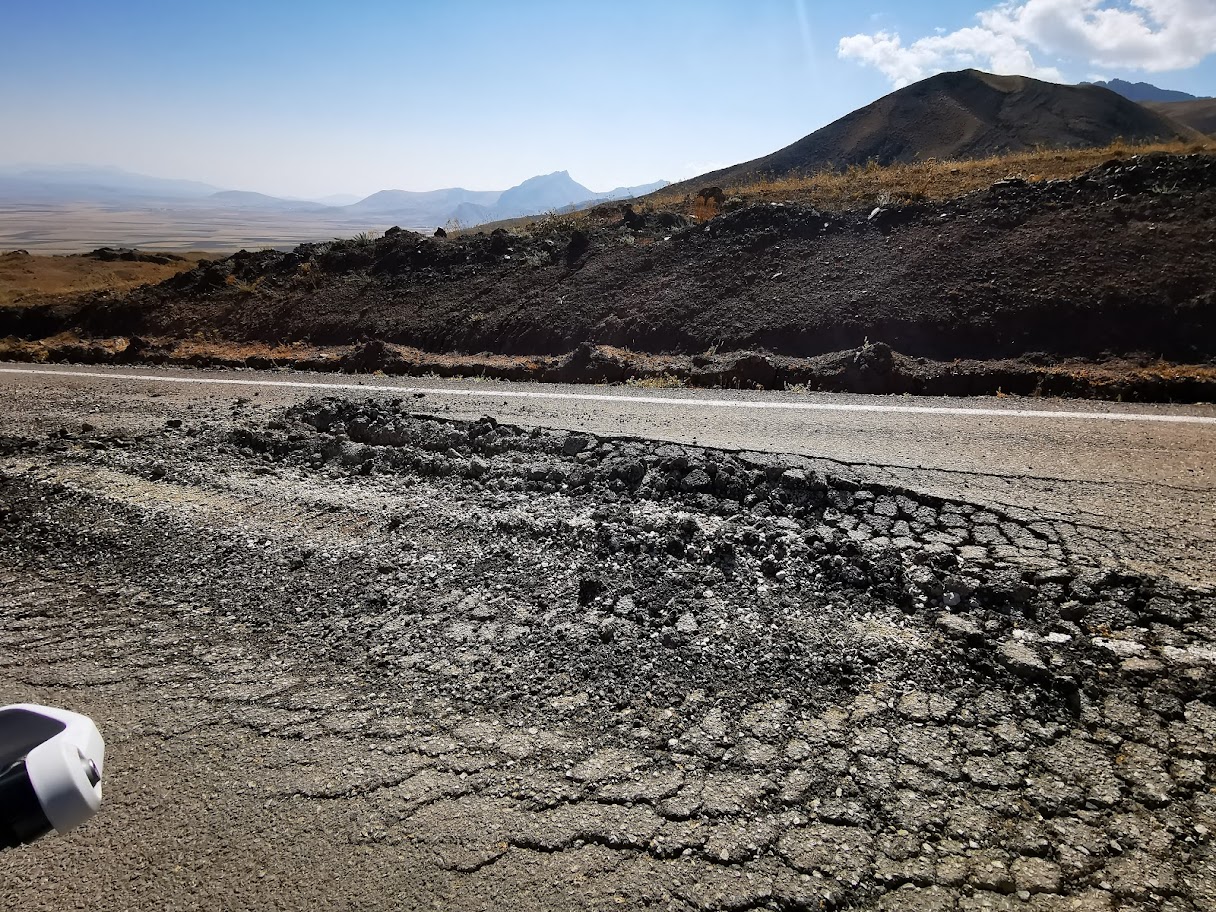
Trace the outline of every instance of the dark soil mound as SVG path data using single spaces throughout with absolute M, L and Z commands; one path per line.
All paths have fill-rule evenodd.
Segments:
M 129 262 L 144 262 L 165 265 L 175 262 L 184 262 L 185 258 L 177 255 L 165 253 L 151 253 L 130 248 L 117 248 L 104 247 L 96 249 L 85 255 L 90 258 L 108 262 L 120 261 Z
M 751 205 L 686 228 L 616 224 L 520 235 L 504 231 L 445 239 L 401 231 L 375 241 L 302 245 L 291 252 L 241 252 L 120 297 L 103 294 L 42 306 L 0 311 L 0 334 L 33 340 L 69 330 L 84 336 L 210 337 L 243 342 L 349 344 L 372 338 L 434 352 L 567 353 L 584 341 L 655 353 L 762 350 L 802 358 L 881 342 L 908 356 L 942 359 L 1015 357 L 1033 352 L 1060 357 L 1144 353 L 1199 364 L 1216 355 L 1216 157 L 1152 155 L 1111 162 L 1076 179 L 1033 183 L 1011 179 L 945 203 L 826 213 L 804 205 Z
M 1119 139 L 1129 143 L 1199 137 L 1185 127 L 1110 90 L 1093 85 L 1065 86 L 1018 76 L 997 76 L 974 70 L 938 74 L 890 94 L 765 157 L 704 175 L 677 186 L 693 190 L 706 184 L 737 185 L 765 176 L 803 174 L 875 160 L 880 164 L 938 159 L 972 158 L 1037 148 L 1100 147 Z

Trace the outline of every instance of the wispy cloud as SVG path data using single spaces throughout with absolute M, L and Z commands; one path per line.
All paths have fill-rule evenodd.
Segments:
M 677 170 L 677 179 L 681 180 L 718 170 L 727 167 L 731 162 L 715 160 L 691 160 L 683 163 Z
M 885 31 L 843 37 L 838 44 L 838 56 L 878 68 L 897 88 L 942 71 L 974 66 L 1001 74 L 1019 74 L 1062 82 L 1059 68 L 1039 62 L 1043 59 L 1070 61 L 1083 68 L 1103 67 L 1157 72 L 1189 68 L 1216 52 L 1216 3 L 1211 0 L 1128 0 L 1120 5 L 1106 0 L 1010 0 L 977 14 L 978 25 L 923 37 L 905 44 L 899 34 Z

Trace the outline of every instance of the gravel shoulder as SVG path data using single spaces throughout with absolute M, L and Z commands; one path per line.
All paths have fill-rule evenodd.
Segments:
M 92 908 L 412 908 L 929 909 L 1204 909 L 1214 904 L 1216 600 L 1210 582 L 1184 580 L 1113 550 L 1099 528 L 899 483 L 875 470 L 789 454 L 737 451 L 420 413 L 415 398 L 371 397 L 139 401 L 66 389 L 8 404 L 0 450 L 0 699 L 66 703 L 97 718 L 110 745 L 105 811 L 78 832 L 0 856 L 0 899 L 7 908 L 61 908 L 67 895 Z

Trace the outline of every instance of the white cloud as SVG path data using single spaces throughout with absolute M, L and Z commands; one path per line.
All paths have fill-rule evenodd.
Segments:
M 838 42 L 838 56 L 875 67 L 898 87 L 946 70 L 974 67 L 998 73 L 1023 75 L 1063 82 L 1059 69 L 1037 62 L 1035 57 L 1072 61 L 1082 66 L 1133 69 L 1156 72 L 1188 68 L 1216 52 L 1216 0 L 1128 0 L 1119 6 L 1109 0 L 1010 0 L 977 15 L 979 25 L 924 37 L 905 45 L 898 34 L 882 31 L 845 37 Z
M 714 160 L 691 160 L 684 163 L 676 169 L 675 180 L 680 180 L 719 170 L 728 167 L 732 162 Z
M 973 27 L 946 34 L 926 37 L 904 46 L 899 35 L 885 32 L 841 38 L 838 47 L 838 56 L 874 66 L 898 88 L 939 72 L 973 67 L 1002 74 L 1017 74 L 1058 81 L 1062 77 L 1056 68 L 1039 66 L 1028 49 L 1011 36 Z

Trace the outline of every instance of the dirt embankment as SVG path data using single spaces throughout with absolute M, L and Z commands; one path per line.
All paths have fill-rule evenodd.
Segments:
M 804 203 L 745 205 L 699 225 L 673 213 L 630 213 L 610 219 L 547 220 L 524 232 L 431 239 L 400 230 L 375 241 L 301 245 L 291 252 L 242 252 L 124 295 L 98 294 L 38 307 L 0 309 L 0 333 L 22 357 L 54 357 L 28 345 L 68 331 L 78 338 L 137 337 L 163 349 L 187 340 L 207 339 L 218 364 L 225 345 L 351 346 L 369 341 L 437 354 L 484 352 L 529 358 L 566 355 L 585 343 L 649 355 L 683 356 L 694 362 L 682 379 L 721 372 L 719 353 L 761 352 L 784 382 L 809 383 L 824 370 L 808 361 L 840 351 L 855 359 L 879 344 L 880 360 L 922 380 L 868 384 L 875 391 L 933 391 L 932 374 L 950 374 L 954 361 L 1002 362 L 1007 379 L 982 384 L 984 392 L 1042 389 L 1042 367 L 1073 359 L 1207 365 L 1216 355 L 1216 156 L 1196 154 L 1138 156 L 1108 163 L 1076 179 L 1034 183 L 1011 179 L 945 203 L 894 204 L 847 212 L 824 212 Z M 392 370 L 409 356 L 367 362 L 364 369 Z M 742 375 L 725 381 L 765 385 L 765 381 Z M 789 370 L 784 359 L 804 359 L 806 369 Z
M 807 358 L 776 356 L 755 351 L 678 355 L 657 355 L 583 343 L 569 354 L 532 356 L 437 354 L 375 340 L 346 346 L 238 344 L 142 337 L 90 340 L 67 334 L 33 342 L 0 339 L 0 358 L 25 363 L 152 364 L 165 366 L 264 370 L 269 369 L 556 383 L 628 384 L 653 389 L 685 387 L 948 396 L 997 395 L 1082 398 L 1154 402 L 1216 402 L 1216 365 L 1182 365 L 1148 359 L 1054 360 L 1041 356 L 1014 359 L 937 361 L 901 355 L 882 343 L 868 343 L 856 349 Z

